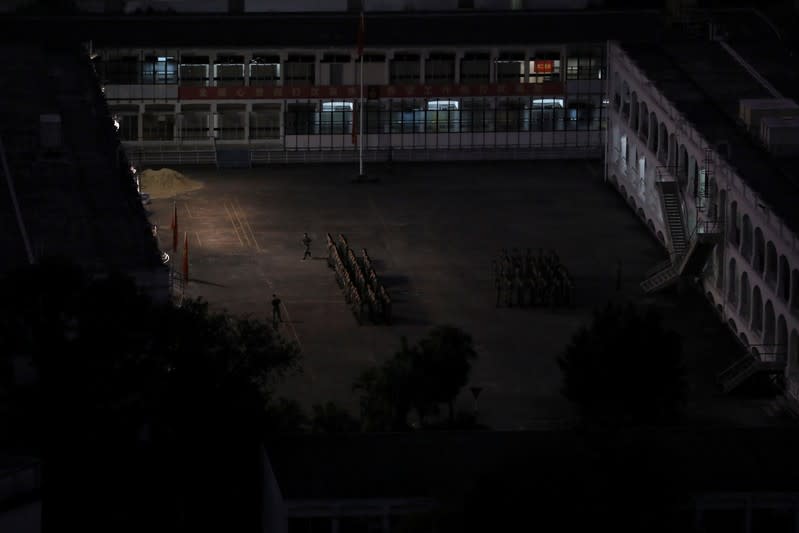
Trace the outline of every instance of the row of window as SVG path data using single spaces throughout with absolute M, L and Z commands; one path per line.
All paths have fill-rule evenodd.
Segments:
M 96 61 L 97 71 L 104 84 L 177 84 L 201 86 L 244 85 L 248 78 L 251 85 L 288 84 L 317 84 L 315 56 L 309 56 L 281 62 L 279 57 L 253 59 L 248 65 L 242 56 L 223 58 L 222 61 L 237 61 L 211 63 L 208 57 L 196 58 L 185 56 L 180 60 L 170 56 L 147 56 L 142 60 L 137 56 L 124 56 Z M 425 84 L 470 83 L 491 83 L 491 59 L 484 57 L 460 59 L 461 79 L 456 81 L 454 56 L 447 58 L 433 56 L 424 62 Z M 539 83 L 561 80 L 561 59 L 555 55 L 551 57 L 530 59 L 495 59 L 495 82 Z M 389 61 L 389 84 L 412 84 L 421 82 L 422 66 L 420 56 L 399 55 Z M 603 65 L 599 57 L 571 57 L 566 60 L 565 78 L 569 80 L 586 79 L 602 79 Z M 321 67 L 325 69 L 330 85 L 343 85 L 343 67 L 350 62 L 323 61 Z
M 427 108 L 404 104 L 382 108 L 369 106 L 364 116 L 364 129 L 366 133 L 454 133 L 485 132 L 582 131 L 598 131 L 605 125 L 604 107 L 582 102 L 574 102 L 563 108 L 561 99 L 546 99 L 553 103 L 534 105 L 528 100 L 510 100 L 495 108 L 485 105 L 460 106 L 458 100 L 446 101 L 450 105 Z M 259 110 L 249 113 L 250 139 L 266 139 L 279 138 L 281 119 L 287 135 L 347 134 L 352 132 L 353 120 L 358 120 L 350 102 L 329 102 L 341 106 L 319 107 L 311 103 L 288 104 L 284 113 L 279 109 Z M 141 116 L 144 140 L 173 140 L 176 120 L 174 112 L 145 113 Z M 210 111 L 183 110 L 181 123 L 182 138 L 207 139 L 212 128 Z M 244 138 L 245 110 L 218 112 L 216 129 L 219 138 Z M 120 136 L 124 140 L 138 140 L 138 114 L 118 114 Z

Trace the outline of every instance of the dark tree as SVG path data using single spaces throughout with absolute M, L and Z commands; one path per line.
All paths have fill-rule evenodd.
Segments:
M 56 530 L 113 531 L 216 529 L 252 530 L 261 522 L 260 469 L 269 410 L 281 408 L 272 400 L 274 385 L 286 374 L 300 369 L 297 348 L 279 337 L 269 325 L 250 318 L 211 311 L 206 302 L 189 300 L 181 308 L 153 304 L 128 277 L 117 274 L 91 276 L 67 262 L 49 260 L 11 274 L 0 281 L 0 369 L 5 369 L 0 394 L 0 445 L 42 457 L 47 490 L 43 506 L 49 527 Z M 35 374 L 27 379 L 14 370 L 31 361 Z
M 595 312 L 592 324 L 579 330 L 558 360 L 563 376 L 562 394 L 576 406 L 585 423 L 607 426 L 616 426 L 667 423 L 676 419 L 680 413 L 686 391 L 685 373 L 682 358 L 681 340 L 675 332 L 664 329 L 659 314 L 651 308 L 640 311 L 631 304 L 620 306 L 609 304 L 604 310 Z
M 354 385 L 353 390 L 360 393 L 361 413 L 364 431 L 402 431 L 408 429 L 408 414 L 415 410 L 423 427 L 428 416 L 438 413 L 439 404 L 446 403 L 449 407 L 449 424 L 455 423 L 454 400 L 468 380 L 472 360 L 476 358 L 471 337 L 458 329 L 447 325 L 435 328 L 415 346 L 410 346 L 404 337 L 399 351 L 381 366 L 365 370 Z
M 455 420 L 454 402 L 461 389 L 465 386 L 468 381 L 472 362 L 477 356 L 471 336 L 456 327 L 448 326 L 438 326 L 419 342 L 421 357 L 419 363 L 421 367 L 420 377 L 425 378 L 426 395 L 432 402 L 448 404 L 450 422 Z
M 335 403 L 329 401 L 324 404 L 315 404 L 313 407 L 313 415 L 311 425 L 312 432 L 319 433 L 350 433 L 359 431 L 360 427 L 359 421 L 352 416 L 348 411 L 336 405 Z
M 262 420 L 265 407 L 271 403 L 274 385 L 288 373 L 300 370 L 297 347 L 283 340 L 267 324 L 248 317 L 235 317 L 224 312 L 212 312 L 205 301 L 188 300 L 181 308 L 154 304 L 140 292 L 130 278 L 117 274 L 90 278 L 80 269 L 63 261 L 49 260 L 7 276 L 0 284 L 5 297 L 0 302 L 0 369 L 19 365 L 20 359 L 31 359 L 38 379 L 15 387 L 15 392 L 31 400 L 27 407 L 52 424 L 37 424 L 38 431 L 58 428 L 64 420 L 69 420 L 70 434 L 79 426 L 86 438 L 111 435 L 111 430 L 138 435 L 144 425 L 150 433 L 162 429 L 167 433 L 183 430 L 199 431 L 213 423 L 229 425 L 236 420 Z

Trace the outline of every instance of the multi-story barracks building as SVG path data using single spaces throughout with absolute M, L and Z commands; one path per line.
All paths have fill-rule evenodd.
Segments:
M 526 12 L 366 13 L 363 57 L 364 131 L 358 133 L 361 66 L 357 52 L 358 14 L 353 14 L 191 15 L 164 17 L 90 17 L 82 24 L 91 25 L 92 49 L 96 71 L 130 157 L 135 162 L 211 162 L 222 151 L 245 153 L 252 162 L 346 160 L 357 158 L 356 144 L 362 141 L 366 159 L 406 159 L 513 158 L 601 156 L 606 122 L 606 43 L 608 38 L 649 39 L 663 27 L 658 11 L 606 12 Z
M 799 157 L 799 104 L 794 100 L 799 94 L 795 63 L 775 39 L 773 43 L 728 42 L 718 37 L 706 41 L 650 44 L 609 44 L 610 101 L 605 175 L 669 252 L 670 259 L 652 270 L 651 277 L 642 283 L 643 290 L 652 291 L 676 282 L 681 277 L 697 280 L 721 317 L 747 350 L 748 354 L 718 376 L 723 389 L 730 390 L 758 372 L 767 372 L 784 385 L 789 398 L 799 398 Z

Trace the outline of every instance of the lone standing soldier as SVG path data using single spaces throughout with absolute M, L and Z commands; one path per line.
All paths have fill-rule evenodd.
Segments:
M 273 327 L 276 328 L 278 327 L 278 324 L 282 322 L 282 318 L 280 309 L 281 301 L 274 293 L 272 296 L 272 308 L 273 312 L 272 317 L 273 323 Z
M 305 247 L 305 251 L 304 253 L 303 260 L 307 259 L 307 258 L 311 257 L 310 247 L 312 240 L 308 234 L 309 233 L 305 232 L 302 241 Z

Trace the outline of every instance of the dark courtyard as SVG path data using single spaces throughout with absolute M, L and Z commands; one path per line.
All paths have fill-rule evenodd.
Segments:
M 408 164 L 368 169 L 377 183 L 353 183 L 357 168 L 352 165 L 258 167 L 240 170 L 185 166 L 177 169 L 204 187 L 176 196 L 181 242 L 177 253 L 172 254 L 170 227 L 173 199 L 155 199 L 149 207 L 152 221 L 159 226 L 161 247 L 172 255 L 172 267 L 180 269 L 184 231 L 189 237 L 190 279 L 185 294 L 206 298 L 212 306 L 271 320 L 271 295 L 276 292 L 283 304 L 282 334 L 300 345 L 304 374 L 290 378 L 278 391 L 309 410 L 313 404 L 333 401 L 357 414 L 357 398 L 351 387 L 361 371 L 394 355 L 404 335 L 413 343 L 435 325 L 452 324 L 472 335 L 480 358 L 473 365 L 470 382 L 458 398 L 458 410 L 471 412 L 476 406 L 469 387 L 481 387 L 477 406 L 479 422 L 499 430 L 568 427 L 574 413 L 560 394 L 561 377 L 556 358 L 577 328 L 590 320 L 592 310 L 612 299 L 644 299 L 638 285 L 648 269 L 665 257 L 660 245 L 613 189 L 602 181 L 603 170 L 598 162 L 541 160 L 526 162 Z M 716 392 L 714 375 L 735 359 L 737 347 L 703 299 L 686 292 L 647 298 L 663 310 L 667 324 L 683 334 L 690 379 L 689 411 L 704 423 L 725 420 L 747 425 L 772 424 L 768 399 L 725 397 Z M 572 275 L 576 289 L 576 308 L 498 308 L 490 265 L 503 248 L 555 250 Z M 326 262 L 326 234 L 344 234 L 355 251 L 366 248 L 393 302 L 393 325 L 358 324 Z M 303 261 L 302 235 L 306 230 L 313 239 L 311 260 Z M 617 263 L 621 262 L 622 290 L 616 291 Z

